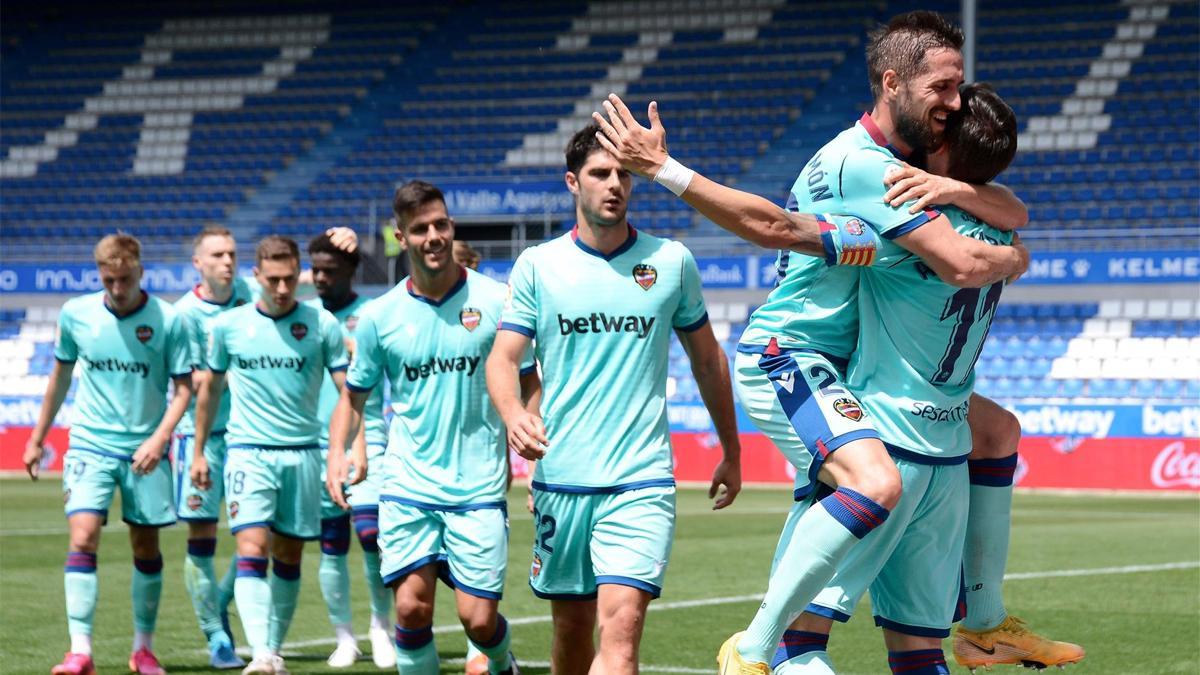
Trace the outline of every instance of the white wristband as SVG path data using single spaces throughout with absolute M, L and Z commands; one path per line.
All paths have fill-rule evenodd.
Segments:
M 677 196 L 681 195 L 688 187 L 696 172 L 686 167 L 669 155 L 666 161 L 654 178 L 655 182 L 665 187 Z

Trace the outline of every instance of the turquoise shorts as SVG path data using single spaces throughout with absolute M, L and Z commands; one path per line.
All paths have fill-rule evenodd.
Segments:
M 367 478 L 361 483 L 345 488 L 347 500 L 351 508 L 377 506 L 383 481 L 382 470 L 383 457 L 386 450 L 384 445 L 373 444 L 367 446 L 368 464 Z M 321 520 L 325 520 L 350 515 L 349 511 L 341 509 L 332 500 L 325 485 L 328 448 L 322 448 L 321 493 Z
M 443 506 L 419 502 L 393 495 L 384 494 L 380 497 L 378 545 L 381 553 L 380 573 L 385 585 L 391 586 L 418 569 L 433 564 L 438 565 L 440 578 L 449 586 L 473 596 L 499 600 L 503 594 L 508 556 L 508 522 L 506 505 L 503 501 L 454 506 Z
M 175 494 L 177 513 L 181 521 L 218 523 L 221 510 L 221 502 L 224 497 L 224 467 L 226 460 L 226 445 L 223 431 L 212 434 L 207 441 L 204 453 L 208 464 L 211 487 L 206 490 L 198 489 L 193 485 L 189 475 L 194 453 L 194 435 L 175 435 L 173 452 L 175 473 Z
M 228 520 L 233 534 L 252 527 L 267 527 L 278 534 L 301 540 L 316 540 L 320 535 L 321 454 L 318 447 L 307 449 L 267 449 L 233 445 L 229 449 L 225 467 L 225 479 Z
M 794 496 L 798 501 L 810 494 L 816 485 L 819 472 L 827 456 L 846 443 L 866 438 L 880 438 L 863 406 L 845 387 L 842 380 L 842 371 L 830 357 L 813 351 L 780 349 L 778 354 L 764 354 L 762 347 L 739 345 L 734 364 L 735 390 L 744 409 L 758 429 L 770 439 L 796 470 Z
M 71 447 L 65 457 L 63 469 L 64 509 L 68 517 L 77 513 L 96 513 L 107 522 L 108 510 L 116 491 L 120 490 L 121 498 L 122 520 L 131 525 L 147 527 L 160 527 L 173 524 L 176 520 L 170 463 L 165 456 L 151 473 L 140 475 L 133 472 L 131 459 L 87 448 Z
M 949 635 L 951 625 L 961 617 L 963 594 L 962 559 L 969 503 L 969 482 L 966 462 L 949 465 L 920 464 L 904 459 L 894 458 L 904 486 L 902 496 L 884 523 L 870 532 L 852 548 L 825 589 L 818 594 L 805 611 L 844 622 L 848 620 L 865 592 L 870 591 L 876 625 L 904 634 L 926 637 L 945 637 Z M 808 499 L 796 504 L 789 515 L 776 554 L 777 561 L 798 519 L 815 501 Z
M 660 595 L 672 545 L 675 520 L 675 486 L 657 486 L 612 493 L 584 494 L 534 490 L 534 513 L 535 535 L 529 581 L 534 594 L 543 599 L 584 600 L 596 598 L 599 584 L 625 585 L 645 591 L 656 598 Z

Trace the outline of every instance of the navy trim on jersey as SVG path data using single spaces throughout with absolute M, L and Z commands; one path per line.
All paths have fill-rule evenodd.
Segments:
M 609 262 L 630 249 L 636 244 L 637 238 L 637 232 L 632 226 L 627 224 L 628 232 L 627 239 L 619 246 L 610 253 L 606 254 L 590 247 L 578 237 L 579 224 L 576 224 L 571 232 L 571 240 L 584 252 L 602 259 Z
M 112 452 L 92 448 L 69 445 L 68 448 L 68 452 L 77 451 L 87 452 L 101 456 L 108 457 L 125 461 L 130 461 L 132 458 L 132 453 L 129 455 L 123 455 Z
M 123 315 L 119 315 L 110 307 L 106 301 L 107 297 L 102 298 L 102 304 L 105 309 L 116 318 L 119 320 L 123 320 L 132 316 L 138 313 L 148 305 L 150 297 L 148 293 L 144 290 L 141 290 L 142 296 L 141 303 L 134 309 Z
M 944 638 L 950 636 L 950 628 L 941 629 L 909 625 L 893 621 L 876 615 L 874 621 L 876 626 L 882 628 L 903 634 L 921 637 L 940 638 Z
M 60 363 L 69 364 L 73 364 L 77 362 L 77 359 L 67 359 L 54 355 L 54 359 Z
M 216 375 L 225 375 L 229 369 L 223 369 L 209 368 L 209 372 Z
M 617 494 L 634 490 L 656 487 L 675 487 L 675 482 L 673 478 L 660 478 L 639 481 L 611 486 L 584 486 L 557 484 L 550 484 L 534 480 L 531 484 L 534 489 L 549 492 L 592 495 L 601 494 Z
M 698 320 L 690 324 L 676 328 L 676 330 L 688 333 L 690 333 L 700 329 L 709 321 L 709 317 L 706 311 Z
M 779 348 L 780 355 L 795 353 L 811 353 L 822 357 L 828 360 L 830 364 L 839 369 L 839 375 L 843 375 L 848 368 L 849 362 L 848 358 L 839 357 L 823 351 L 804 348 Z M 768 346 L 739 342 L 735 350 L 741 353 L 756 355 L 763 355 Z
M 450 512 L 459 513 L 488 509 L 498 509 L 507 512 L 507 504 L 504 500 L 452 505 L 437 504 L 420 501 L 394 495 L 382 494 L 379 499 L 381 503 L 386 501 L 430 511 Z
M 264 311 L 258 302 L 255 305 L 255 310 L 261 315 L 276 321 L 278 321 L 288 317 L 297 312 L 303 303 L 295 302 L 293 308 L 283 314 L 277 316 L 271 315 Z
M 282 536 L 301 541 L 316 541 L 320 539 L 320 535 L 307 536 L 303 537 L 280 530 L 272 525 L 270 528 L 271 532 Z
M 938 211 L 931 209 L 927 209 L 912 219 L 901 225 L 891 229 L 881 235 L 886 239 L 893 240 L 903 235 L 908 234 L 941 215 Z
M 193 517 L 179 516 L 177 520 L 190 523 L 208 523 L 215 524 L 219 522 L 219 518 Z
M 337 372 L 343 372 L 349 369 L 349 364 L 345 364 L 347 365 L 335 366 L 328 369 L 330 373 Z
M 439 307 L 460 291 L 466 284 L 468 276 L 465 268 L 460 266 L 460 273 L 458 281 L 438 300 L 434 300 L 426 296 L 416 293 L 413 285 L 411 275 L 406 281 L 406 290 L 411 297 L 417 300 L 435 307 Z
M 518 324 L 509 323 L 505 322 L 501 322 L 498 327 L 498 330 L 505 330 L 515 332 L 523 335 L 532 339 L 535 338 L 536 332 L 535 330 Z
M 826 607 L 813 603 L 809 603 L 806 607 L 804 612 L 827 618 L 843 623 L 848 622 L 851 617 L 850 615 L 835 609 Z
M 518 372 L 522 376 L 524 376 L 535 373 L 537 372 L 537 368 L 536 364 L 522 369 Z
M 186 377 L 190 377 L 193 371 L 190 370 L 185 372 L 179 373 L 174 373 L 169 376 L 173 379 L 178 379 Z
M 374 389 L 374 385 L 370 386 L 362 387 L 351 383 L 347 381 L 345 386 L 352 392 L 359 393 L 363 393 L 372 391 Z
M 286 445 L 280 446 L 239 443 L 226 446 L 228 451 L 236 449 L 241 450 L 286 451 L 302 451 L 317 450 L 320 448 L 319 444 Z
M 595 582 L 597 586 L 604 584 L 620 585 L 635 588 L 650 593 L 653 598 L 658 598 L 661 594 L 661 588 L 655 585 L 645 581 L 629 577 L 617 575 L 600 575 L 595 577 Z
M 885 449 L 895 458 L 902 459 L 917 464 L 935 466 L 944 466 L 957 465 L 966 463 L 969 453 L 951 457 L 928 455 L 905 449 L 890 443 L 884 442 Z

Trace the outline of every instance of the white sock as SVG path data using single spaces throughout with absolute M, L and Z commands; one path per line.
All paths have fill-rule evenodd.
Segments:
M 84 634 L 72 634 L 70 637 L 71 644 L 70 653 L 76 653 L 90 655 L 92 654 L 92 636 L 89 634 Z
M 140 632 L 135 632 L 132 649 L 135 652 L 143 648 L 150 649 L 152 650 L 153 633 L 148 633 L 138 631 Z
M 357 641 L 352 630 L 351 624 L 339 624 L 334 626 L 335 636 L 339 647 L 344 644 L 348 644 L 357 647 Z

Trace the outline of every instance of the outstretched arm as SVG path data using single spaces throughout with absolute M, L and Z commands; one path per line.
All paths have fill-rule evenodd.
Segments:
M 910 213 L 919 213 L 924 209 L 939 205 L 954 205 L 975 216 L 999 230 L 1012 231 L 1025 226 L 1029 219 L 1027 206 L 1008 188 L 999 184 L 976 185 L 933 174 L 912 166 L 906 166 L 885 176 L 889 188 L 883 199 L 895 208 L 909 201 L 916 200 L 909 209 Z
M 770 249 L 785 249 L 812 255 L 822 255 L 823 251 L 817 219 L 812 215 L 788 212 L 763 197 L 724 186 L 684 167 L 668 155 L 666 144 L 666 133 L 658 113 L 656 102 L 650 102 L 648 110 L 650 128 L 642 127 L 618 96 L 612 93 L 603 105 L 608 118 L 593 112 L 593 119 L 602 127 L 597 140 L 629 170 L 661 183 L 703 215 L 730 232 L 754 244 Z

